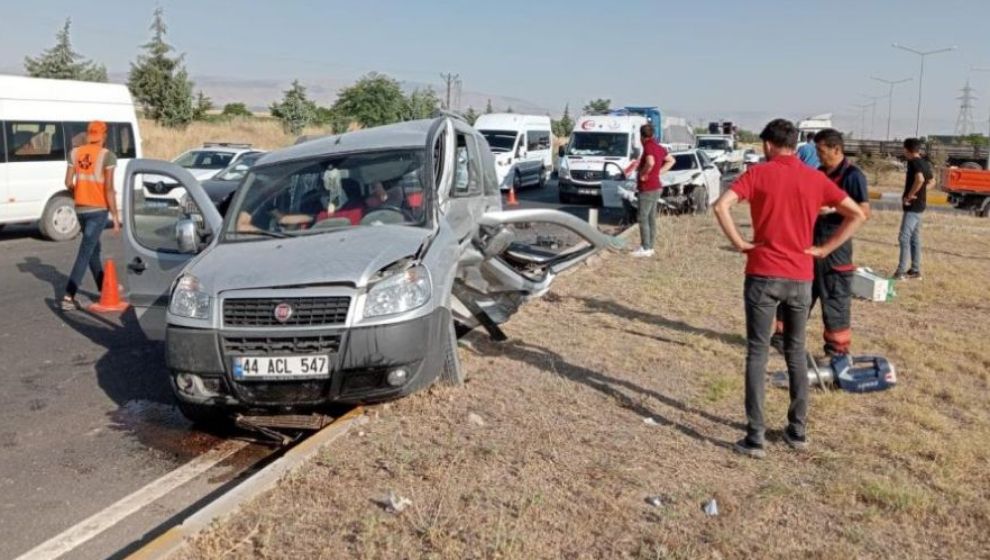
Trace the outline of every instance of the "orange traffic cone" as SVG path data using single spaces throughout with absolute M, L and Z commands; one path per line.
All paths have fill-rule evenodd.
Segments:
M 100 301 L 92 304 L 88 307 L 89 311 L 105 313 L 114 312 L 122 312 L 128 308 L 129 304 L 120 297 L 118 280 L 113 259 L 108 258 L 105 263 L 104 275 Z
M 510 189 L 507 200 L 507 206 L 517 206 L 519 203 L 517 199 L 514 187 L 510 187 Z

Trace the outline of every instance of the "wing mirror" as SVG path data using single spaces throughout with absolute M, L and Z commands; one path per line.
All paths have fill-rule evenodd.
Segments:
M 622 181 L 626 179 L 626 175 L 622 168 L 616 162 L 605 162 L 603 169 L 603 175 L 605 179 L 610 180 Z
M 197 224 L 192 218 L 186 218 L 177 222 L 175 226 L 175 232 L 178 250 L 180 253 L 189 254 L 197 253 L 199 248 L 198 241 Z

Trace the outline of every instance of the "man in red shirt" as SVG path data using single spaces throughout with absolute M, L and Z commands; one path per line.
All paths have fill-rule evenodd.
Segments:
M 630 254 L 635 257 L 650 257 L 654 255 L 654 242 L 657 231 L 656 217 L 657 213 L 657 207 L 662 191 L 660 176 L 671 168 L 676 161 L 654 138 L 655 131 L 652 125 L 648 123 L 640 127 L 640 135 L 643 148 L 643 153 L 639 166 L 637 177 L 637 188 L 638 220 L 641 237 L 641 247 Z
M 737 452 L 756 458 L 764 458 L 764 385 L 771 334 L 778 306 L 783 309 L 784 351 L 789 377 L 790 405 L 783 440 L 792 448 L 802 450 L 807 448 L 805 428 L 808 402 L 808 379 L 806 361 L 805 330 L 812 298 L 812 284 L 815 258 L 823 258 L 849 240 L 866 219 L 860 206 L 822 173 L 803 164 L 795 155 L 798 131 L 790 121 L 778 118 L 768 124 L 760 135 L 767 163 L 755 166 L 738 179 L 716 202 L 714 210 L 721 228 L 736 249 L 747 254 L 746 276 L 744 292 L 747 333 L 747 349 L 745 383 L 745 404 L 747 419 L 747 435 L 733 447 Z M 833 207 L 844 218 L 835 233 L 820 246 L 813 246 L 813 228 L 822 207 Z M 753 242 L 744 241 L 731 217 L 730 208 L 740 201 L 749 201 L 753 229 Z

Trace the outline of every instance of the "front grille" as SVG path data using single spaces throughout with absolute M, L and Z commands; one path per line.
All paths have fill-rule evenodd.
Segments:
M 603 178 L 603 172 L 594 170 L 576 170 L 571 172 L 571 177 L 576 180 L 585 181 L 601 181 Z
M 271 356 L 286 355 L 305 355 L 335 353 L 339 350 L 341 339 L 340 335 L 321 335 L 317 336 L 269 337 L 234 336 L 222 336 L 222 348 L 225 355 Z
M 143 186 L 151 193 L 157 195 L 164 195 L 169 193 L 173 189 L 179 186 L 178 183 L 159 181 L 155 182 L 145 181 Z
M 224 300 L 223 308 L 224 324 L 228 326 L 252 327 L 259 326 L 319 326 L 341 324 L 345 322 L 351 298 L 344 296 L 335 296 L 333 297 L 275 298 L 240 298 Z M 288 304 L 292 309 L 291 315 L 284 321 L 276 320 L 275 308 L 281 304 Z

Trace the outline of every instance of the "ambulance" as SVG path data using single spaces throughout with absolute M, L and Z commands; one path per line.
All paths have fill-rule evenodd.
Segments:
M 606 162 L 614 162 L 629 176 L 634 172 L 643 149 L 639 134 L 640 127 L 648 122 L 647 117 L 637 114 L 582 115 L 577 121 L 567 146 L 559 149 L 558 190 L 560 203 L 568 204 L 582 198 L 600 199 L 604 168 Z

